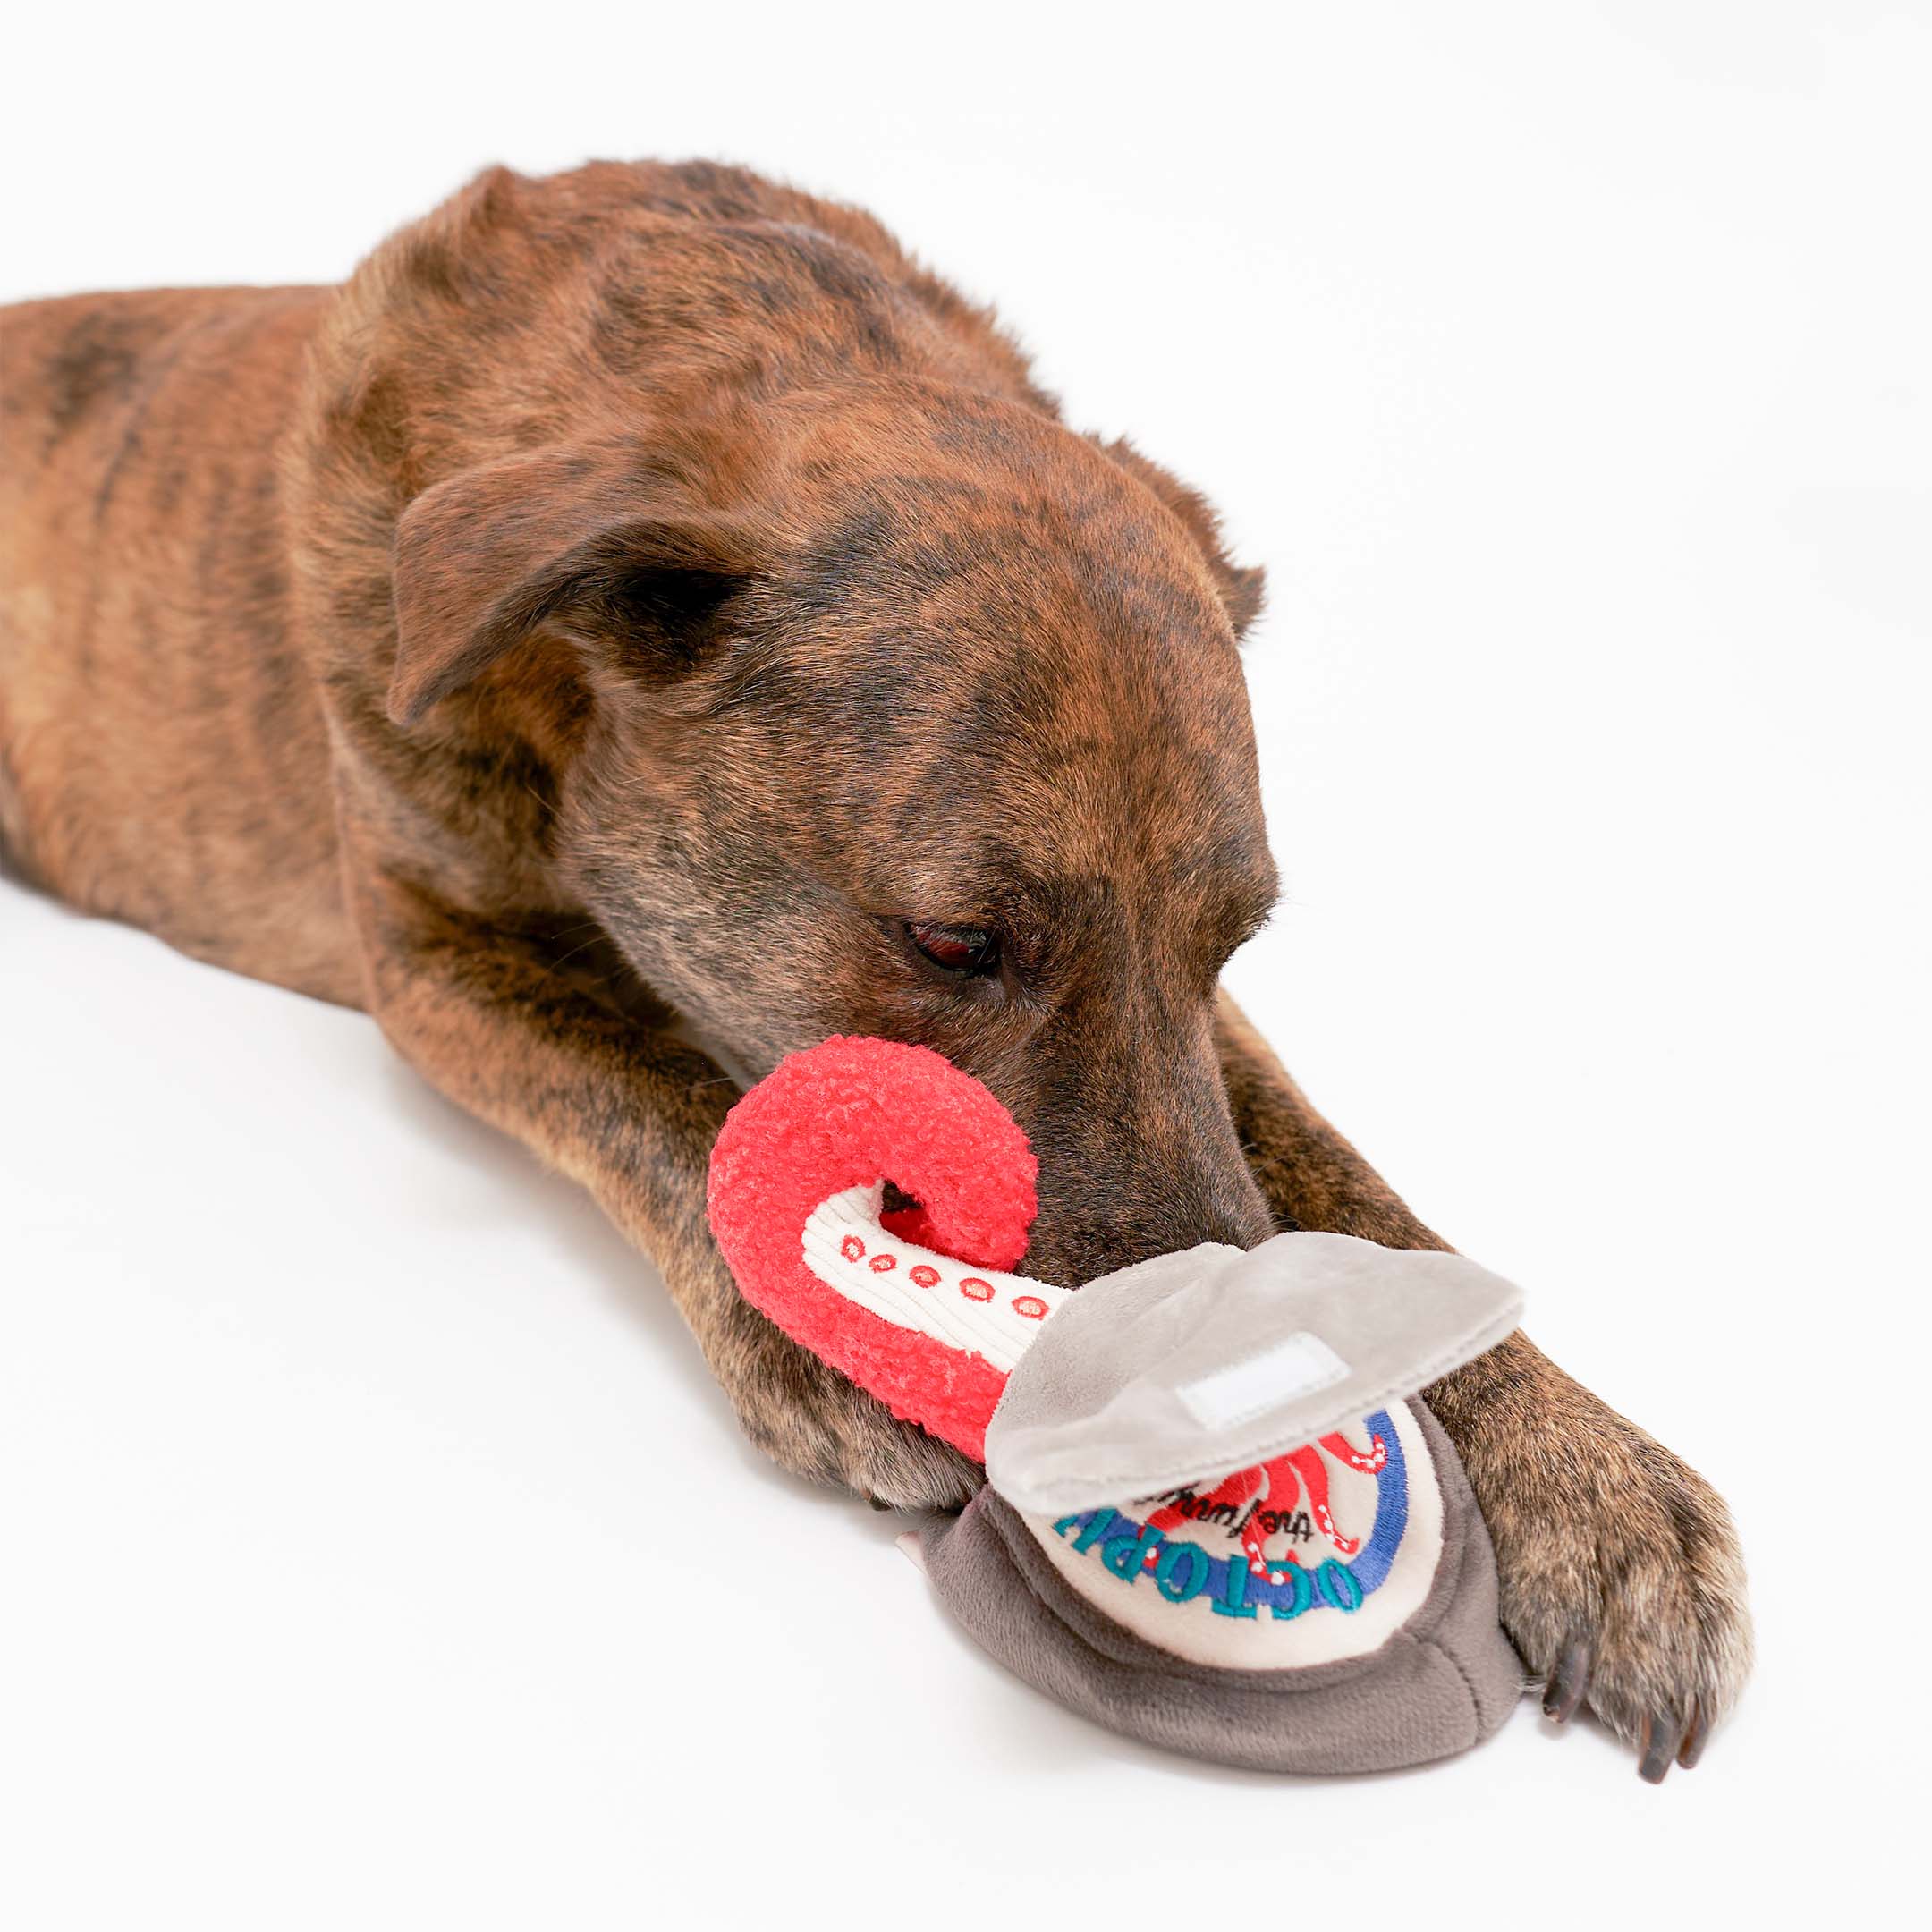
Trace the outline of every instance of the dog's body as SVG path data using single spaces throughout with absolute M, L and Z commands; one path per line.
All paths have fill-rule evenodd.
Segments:
M 979 1474 L 796 1351 L 738 1298 L 703 1224 L 705 1159 L 735 1086 L 694 1037 L 745 1076 L 834 1031 L 925 1040 L 987 1081 L 1029 1131 L 1042 1160 L 1033 1270 L 1068 1281 L 1207 1238 L 1250 1244 L 1279 1225 L 1339 1230 L 1403 1247 L 1440 1245 L 1308 1104 L 1216 984 L 1273 895 L 1236 637 L 1258 605 L 1258 580 L 1228 564 L 1204 504 L 1134 452 L 1074 436 L 991 321 L 913 265 L 870 219 L 723 168 L 598 165 L 539 182 L 496 171 L 382 248 L 342 290 L 169 292 L 29 303 L 0 318 L 5 473 L 0 616 L 0 847 L 72 903 L 140 923 L 195 956 L 369 1011 L 428 1079 L 580 1178 L 656 1262 L 753 1438 L 786 1465 L 900 1504 L 957 1503 Z M 1740 1563 L 1724 1504 L 1698 1477 L 1516 1338 L 1429 1393 L 1467 1465 L 1498 1548 L 1510 1631 L 1563 1714 L 1583 1695 L 1663 1773 L 1734 1696 L 1749 1660 Z

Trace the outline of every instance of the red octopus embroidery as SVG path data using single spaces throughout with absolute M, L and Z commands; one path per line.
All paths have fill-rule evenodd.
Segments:
M 1272 1565 L 1265 1549 L 1269 1533 L 1260 1521 L 1264 1503 L 1276 1518 L 1292 1510 L 1303 1494 L 1314 1522 L 1341 1558 L 1359 1554 L 1362 1543 L 1339 1530 L 1332 1513 L 1323 1451 L 1346 1467 L 1366 1473 L 1378 1473 L 1387 1462 L 1387 1445 L 1380 1434 L 1372 1434 L 1368 1448 L 1359 1451 L 1338 1431 L 1258 1466 L 1233 1473 L 1205 1496 L 1194 1499 L 1193 1517 L 1227 1506 L 1241 1519 L 1240 1538 L 1252 1573 L 1279 1584 L 1287 1572 Z M 1157 1508 L 1147 1519 L 1148 1526 L 1165 1534 L 1191 1520 L 1191 1513 L 1175 1502 Z M 1299 1559 L 1290 1551 L 1283 1553 L 1285 1564 L 1299 1566 Z M 1150 1567 L 1158 1558 L 1158 1549 L 1148 1552 L 1147 1562 Z

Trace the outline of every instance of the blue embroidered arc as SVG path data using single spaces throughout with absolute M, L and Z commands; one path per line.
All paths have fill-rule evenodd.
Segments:
M 1408 1482 L 1402 1441 L 1385 1409 L 1366 1419 L 1370 1434 L 1382 1436 L 1387 1458 L 1377 1479 L 1377 1495 L 1374 1525 L 1360 1551 L 1347 1563 L 1331 1558 L 1312 1571 L 1294 1567 L 1279 1585 L 1250 1573 L 1244 1554 L 1216 1557 L 1189 1539 L 1169 1540 L 1119 1510 L 1093 1510 L 1063 1519 L 1053 1526 L 1063 1538 L 1078 1529 L 1074 1547 L 1097 1552 L 1130 1542 L 1135 1546 L 1134 1562 L 1123 1572 L 1110 1562 L 1106 1565 L 1130 1584 L 1140 1580 L 1149 1551 L 1158 1553 L 1154 1567 L 1163 1583 L 1178 1576 L 1180 1550 L 1190 1550 L 1187 1577 L 1163 1591 L 1174 1602 L 1202 1595 L 1230 1606 L 1267 1606 L 1276 1618 L 1291 1618 L 1326 1605 L 1351 1612 L 1385 1581 L 1408 1525 Z M 1106 1520 L 1095 1535 L 1097 1519 Z

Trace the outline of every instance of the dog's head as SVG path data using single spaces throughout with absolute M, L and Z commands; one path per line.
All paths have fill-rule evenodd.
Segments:
M 1218 973 L 1274 901 L 1237 631 L 1258 601 L 1257 580 L 1227 565 L 1204 504 L 1124 446 L 1101 448 L 1024 405 L 909 380 L 858 385 L 668 436 L 557 446 L 455 477 L 411 505 L 396 542 L 399 653 L 391 713 L 410 723 L 535 640 L 569 656 L 578 701 L 553 832 L 552 863 L 643 978 L 751 1075 L 833 1032 L 928 1043 L 989 1085 L 1028 1131 L 1039 1158 L 1041 1206 L 1029 1268 L 1069 1282 L 1208 1238 L 1250 1245 L 1270 1229 L 1232 1123 L 1213 1037 Z

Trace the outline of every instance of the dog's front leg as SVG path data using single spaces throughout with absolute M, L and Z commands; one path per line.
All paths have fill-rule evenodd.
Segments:
M 809 1479 L 847 1487 L 882 1504 L 908 1508 L 956 1508 L 984 1479 L 964 1457 L 907 1423 L 794 1343 L 741 1297 L 715 1246 L 705 1218 L 709 1149 L 737 1089 L 706 1055 L 649 1023 L 625 1017 L 570 985 L 525 942 L 372 869 L 352 879 L 371 1008 L 388 1038 L 417 1070 L 454 1103 L 513 1135 L 590 1190 L 622 1232 L 650 1256 L 752 1442 L 778 1463 Z
M 1694 1764 L 1710 1726 L 1737 1696 L 1750 1667 L 1751 1642 L 1740 1548 L 1724 1502 L 1699 1474 L 1571 1378 L 1520 1333 L 1426 1392 L 1464 1463 L 1496 1546 L 1504 1623 L 1529 1667 L 1546 1682 L 1545 1709 L 1562 1718 L 1584 1701 L 1640 1753 L 1645 1775 L 1659 1779 L 1674 1761 Z M 1312 1107 L 1240 1010 L 1223 996 L 1219 1026 L 1222 1063 L 1238 1131 L 1279 1226 L 1344 1232 L 1394 1247 L 1443 1248 L 1362 1158 Z

